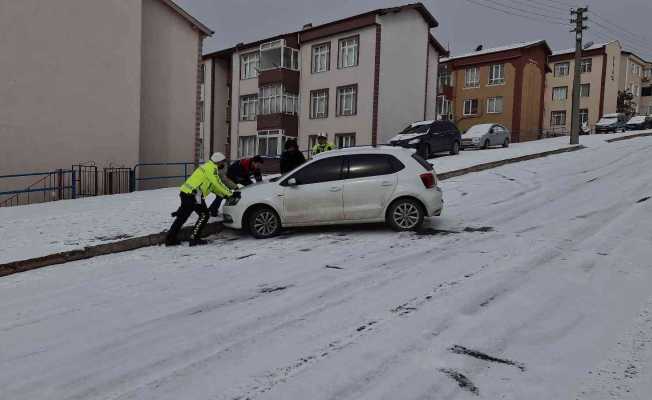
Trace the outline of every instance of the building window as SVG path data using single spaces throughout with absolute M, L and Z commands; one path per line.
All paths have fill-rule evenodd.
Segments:
M 336 146 L 341 149 L 344 148 L 353 147 L 356 145 L 355 138 L 355 133 L 348 133 L 344 134 L 336 134 L 335 137 Z
M 589 121 L 589 113 L 588 109 L 580 109 L 579 114 L 580 122 L 580 126 L 588 125 Z
M 553 95 L 552 99 L 555 101 L 562 101 L 567 99 L 568 89 L 567 85 L 562 87 L 554 87 L 553 90 Z
M 487 99 L 487 113 L 492 114 L 499 114 L 503 112 L 503 97 L 491 97 Z
M 463 115 L 466 116 L 478 115 L 479 101 L 476 99 L 468 99 L 464 101 L 464 104 Z
M 313 119 L 328 118 L 329 89 L 322 89 L 320 90 L 315 90 L 310 92 L 310 118 Z
M 325 72 L 330 70 L 330 42 L 316 45 L 312 46 L 312 73 L 316 73 Z
M 449 69 L 445 66 L 441 66 L 439 74 L 439 88 L 450 87 L 452 86 L 451 73 Z
M 257 137 L 254 135 L 249 136 L 240 136 L 238 143 L 238 158 L 252 157 L 256 155 L 256 151 L 257 145 L 256 147 L 257 140 L 256 142 Z
M 250 53 L 241 55 L 241 79 L 249 79 L 254 78 L 258 76 L 259 62 L 260 58 L 258 52 L 254 52 Z
M 357 85 L 348 85 L 350 86 L 338 87 L 337 90 L 337 116 L 349 116 L 357 114 Z
M 472 68 L 467 68 L 465 71 L 465 88 L 476 88 L 480 86 L 480 81 L 479 68 L 477 67 L 470 67 Z
M 590 95 L 590 83 L 585 83 L 587 84 L 581 84 L 580 87 L 580 96 L 583 97 L 589 97 Z
M 437 110 L 438 118 L 442 120 L 453 120 L 453 112 L 452 101 L 448 99 L 444 96 L 439 96 L 437 99 Z
M 338 68 L 345 68 L 357 66 L 359 61 L 359 36 L 352 37 L 339 40 L 339 50 L 338 55 L 339 63 Z
M 570 71 L 570 63 L 568 62 L 560 62 L 562 63 L 558 63 L 554 64 L 554 75 L 555 77 L 559 77 L 568 76 Z
M 505 83 L 505 64 L 494 64 L 490 66 L 489 80 L 488 85 L 501 85 Z
M 584 73 L 591 73 L 592 69 L 592 59 L 582 59 L 581 62 L 581 72 Z
M 263 131 L 258 131 L 258 137 L 257 135 L 258 145 L 258 154 L 265 157 L 278 157 L 281 153 L 283 147 L 285 143 L 285 137 L 282 130 L 265 130 Z
M 274 41 L 260 44 L 260 65 L 259 67 L 261 71 L 268 70 L 272 70 L 282 68 L 294 70 L 299 70 L 299 54 L 298 50 L 287 46 L 284 39 Z
M 258 114 L 263 115 L 282 113 L 294 114 L 298 113 L 298 95 L 285 92 L 283 86 L 279 84 L 274 84 L 260 87 L 259 97 L 259 105 Z
M 553 111 L 551 114 L 551 126 L 556 127 L 561 126 L 565 126 L 566 124 L 566 111 Z
M 639 89 L 640 90 L 638 85 L 634 85 L 633 90 L 633 92 L 634 96 L 639 97 L 640 97 L 640 93 Z
M 255 94 L 251 95 L 241 96 L 240 101 L 240 120 L 245 121 L 252 121 L 256 119 L 257 111 L 258 96 Z

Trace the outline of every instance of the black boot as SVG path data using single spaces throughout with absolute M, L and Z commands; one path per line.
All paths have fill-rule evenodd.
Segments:
M 178 239 L 174 238 L 166 238 L 165 242 L 165 246 L 168 247 L 177 246 L 181 244 L 181 243 Z
M 208 244 L 208 241 L 207 241 L 203 239 L 190 239 L 189 242 L 189 246 L 191 247 Z

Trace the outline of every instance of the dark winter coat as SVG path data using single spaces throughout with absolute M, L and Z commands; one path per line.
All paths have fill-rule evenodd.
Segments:
M 291 171 L 306 162 L 306 160 L 302 152 L 297 150 L 293 151 L 289 150 L 282 153 L 280 159 L 280 167 L 281 175 Z
M 227 173 L 227 177 L 234 182 L 245 186 L 252 184 L 254 179 L 257 183 L 262 181 L 262 174 L 260 169 L 253 169 L 253 163 L 251 159 L 242 159 L 234 162 L 228 167 Z

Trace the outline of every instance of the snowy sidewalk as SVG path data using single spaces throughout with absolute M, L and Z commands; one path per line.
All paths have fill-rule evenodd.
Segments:
M 2 238 L 0 250 L 0 264 L 44 256 L 55 253 L 81 249 L 87 246 L 113 242 L 128 238 L 160 232 L 168 228 L 172 221 L 170 214 L 178 205 L 178 188 L 164 189 L 109 196 L 104 196 L 0 209 L 0 237 Z M 494 148 L 486 150 L 469 150 L 461 152 L 458 156 L 442 156 L 430 160 L 439 174 L 470 167 L 481 164 L 571 147 L 568 143 L 568 137 L 559 137 L 530 142 L 513 144 L 508 148 Z M 582 145 L 589 147 L 608 145 L 605 141 L 612 138 L 638 134 L 640 131 L 623 134 L 597 135 L 583 136 L 580 141 Z

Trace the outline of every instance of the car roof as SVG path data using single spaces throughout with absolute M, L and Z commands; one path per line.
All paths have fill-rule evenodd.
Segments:
M 371 145 L 367 146 L 359 146 L 337 149 L 317 154 L 318 155 L 313 156 L 313 159 L 327 158 L 333 156 L 339 156 L 361 154 L 382 154 L 405 155 L 410 155 L 416 151 L 413 149 L 409 149 L 398 146 L 378 145 L 374 146 Z

